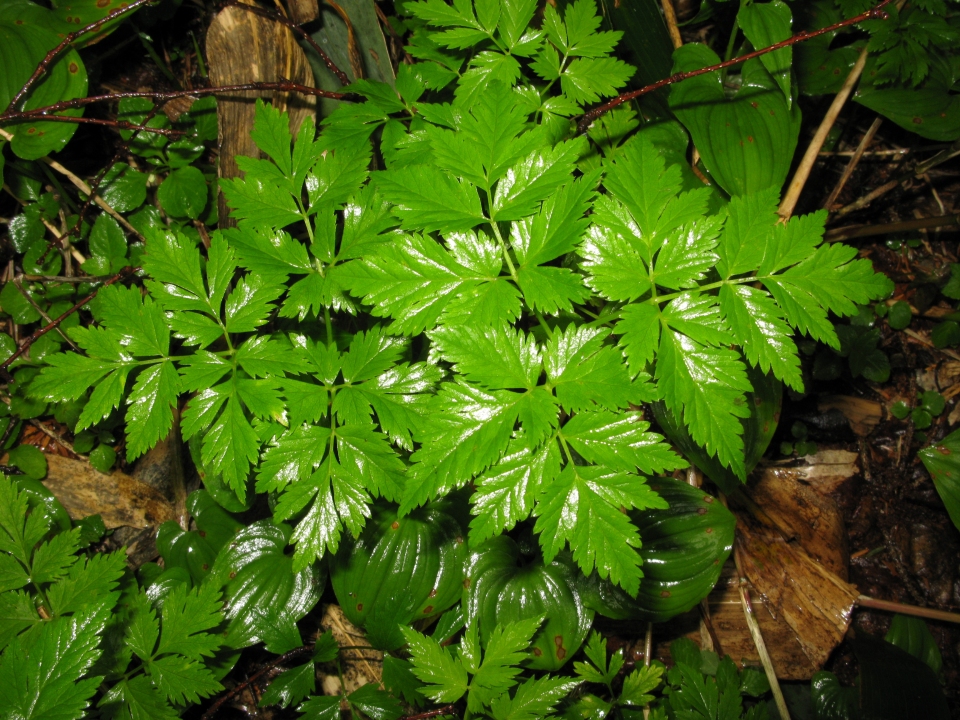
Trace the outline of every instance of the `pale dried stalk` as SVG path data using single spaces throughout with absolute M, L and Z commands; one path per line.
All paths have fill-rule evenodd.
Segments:
M 889 601 L 872 598 L 861 594 L 857 599 L 857 606 L 887 611 L 914 616 L 960 624 L 960 614 Z
M 822 207 L 829 210 L 843 189 L 863 155 L 866 149 L 872 141 L 883 120 L 879 115 L 873 122 L 864 135 L 856 150 L 844 170 L 837 184 L 824 203 Z
M 679 31 L 676 13 L 673 5 L 672 0 L 661 0 L 665 19 L 670 37 L 675 49 L 679 48 L 684 44 Z
M 792 215 L 807 180 L 817 160 L 821 149 L 827 137 L 842 109 L 860 78 L 867 59 L 867 49 L 864 47 L 839 93 L 835 97 L 809 145 L 782 201 L 778 211 L 782 222 L 786 222 Z
M 748 593 L 745 586 L 745 579 L 741 577 L 738 589 L 747 625 L 758 652 L 762 664 L 773 694 L 774 700 L 782 720 L 790 720 L 790 715 L 773 667 L 772 660 L 766 648 L 758 622 L 753 612 Z

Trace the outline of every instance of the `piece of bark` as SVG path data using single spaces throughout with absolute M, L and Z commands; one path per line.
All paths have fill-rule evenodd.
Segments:
M 289 12 L 289 16 L 296 24 L 301 25 L 319 18 L 320 14 L 317 0 L 288 0 L 287 4 Z
M 306 57 L 290 30 L 278 23 L 246 11 L 242 8 L 231 5 L 216 15 L 207 32 L 206 49 L 210 78 L 212 85 L 230 85 L 254 82 L 275 82 L 283 79 L 313 87 L 313 75 Z M 289 114 L 291 131 L 295 136 L 304 119 L 315 112 L 315 97 L 292 93 L 247 91 L 218 97 L 218 124 L 220 145 L 219 174 L 220 179 L 235 178 L 240 174 L 235 158 L 239 155 L 257 158 L 261 155 L 250 135 L 253 128 L 256 97 L 270 100 L 275 107 Z M 220 227 L 230 227 L 236 224 L 229 214 L 229 208 L 221 192 L 218 201 Z
M 182 445 L 180 433 L 179 412 L 175 411 L 173 425 L 168 435 L 138 460 L 131 473 L 132 477 L 158 490 L 173 506 L 177 521 L 184 530 L 189 530 L 189 518 L 186 507 L 186 491 L 182 458 Z
M 136 528 L 155 527 L 168 520 L 176 519 L 174 508 L 160 491 L 118 470 L 107 475 L 94 470 L 88 462 L 47 454 L 48 472 L 43 483 L 61 503 L 74 520 L 99 513 L 108 529 L 129 526 Z

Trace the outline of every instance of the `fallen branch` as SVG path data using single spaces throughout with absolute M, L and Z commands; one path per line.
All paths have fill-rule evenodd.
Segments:
M 828 242 L 846 241 L 854 238 L 869 237 L 918 230 L 960 225 L 960 214 L 949 214 L 927 218 L 913 220 L 874 225 L 858 225 L 831 229 L 825 233 L 824 240 Z

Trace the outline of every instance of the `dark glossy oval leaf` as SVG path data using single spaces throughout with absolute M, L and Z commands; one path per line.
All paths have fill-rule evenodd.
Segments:
M 47 52 L 61 41 L 52 30 L 26 23 L 18 25 L 6 16 L 0 20 L 0 105 L 4 110 L 19 90 L 25 84 Z M 87 89 L 87 76 L 85 68 L 76 50 L 72 49 L 61 54 L 53 63 L 49 72 L 36 85 L 21 106 L 25 111 L 85 96 Z M 33 121 L 10 125 L 13 136 L 11 147 L 15 154 L 24 159 L 33 160 L 62 149 L 75 132 L 77 125 L 67 122 Z M 83 114 L 80 110 L 69 110 L 58 114 L 76 116 Z
M 935 673 L 939 674 L 943 665 L 942 657 L 938 646 L 925 621 L 919 618 L 896 614 L 886 635 L 885 640 L 906 651 L 927 664 Z
M 376 504 L 359 539 L 346 538 L 331 563 L 331 583 L 346 616 L 353 623 L 366 629 L 371 644 L 391 650 L 404 642 L 398 626 L 439 614 L 455 603 L 461 595 L 466 551 L 462 526 L 448 511 L 445 502 L 426 506 L 399 518 L 394 505 Z
M 951 715 L 944 693 L 934 672 L 924 663 L 898 647 L 879 638 L 859 632 L 854 641 L 854 648 L 860 667 L 860 692 L 862 716 L 874 720 L 947 720 Z
M 617 619 L 637 618 L 659 623 L 690 609 L 710 593 L 719 578 L 722 568 L 732 549 L 736 521 L 734 516 L 717 500 L 704 491 L 672 478 L 653 478 L 648 483 L 669 505 L 669 509 L 654 509 L 630 512 L 630 518 L 639 530 L 643 545 L 638 551 L 643 560 L 640 588 L 636 597 L 629 596 L 619 588 L 593 574 L 581 583 L 585 604 L 603 615 Z
M 790 7 L 780 0 L 773 0 L 766 3 L 753 2 L 741 6 L 738 16 L 739 24 L 750 43 L 757 49 L 765 48 L 787 39 L 792 35 L 792 16 Z M 789 105 L 792 101 L 791 96 L 791 81 L 792 47 L 786 47 L 760 57 L 761 62 L 780 87 Z
M 937 444 L 919 451 L 918 455 L 929 473 L 940 496 L 955 526 L 960 530 L 960 430 L 956 430 L 948 435 Z
M 293 569 L 293 555 L 285 553 L 291 529 L 287 526 L 274 524 L 271 520 L 262 520 L 243 529 L 220 551 L 208 581 L 224 587 L 225 605 L 224 612 L 229 623 L 225 643 L 232 648 L 239 649 L 265 640 L 267 636 L 295 626 L 318 602 L 326 581 L 326 572 L 322 566 L 313 564 L 295 573 Z
M 860 720 L 860 715 L 858 697 L 858 689 L 854 687 L 843 687 L 833 673 L 825 671 L 815 673 L 811 680 L 811 697 L 817 720 Z
M 463 594 L 463 606 L 468 623 L 478 622 L 481 644 L 485 645 L 494 629 L 500 625 L 544 617 L 543 623 L 531 642 L 531 654 L 526 666 L 539 670 L 558 670 L 576 653 L 586 637 L 593 619 L 594 610 L 584 607 L 576 579 L 579 573 L 574 563 L 560 559 L 545 565 L 539 557 L 522 559 L 516 542 L 502 534 L 485 542 L 471 552 L 467 563 Z
M 689 132 L 708 170 L 720 186 L 732 195 L 743 195 L 770 188 L 780 188 L 785 181 L 797 144 L 801 117 L 798 105 L 794 102 L 791 107 L 774 79 L 758 58 L 743 64 L 741 88 L 733 97 L 727 97 L 718 71 L 685 80 L 672 86 L 670 94 L 670 108 Z M 720 59 L 712 50 L 701 44 L 687 44 L 674 53 L 674 72 L 689 71 L 718 63 Z

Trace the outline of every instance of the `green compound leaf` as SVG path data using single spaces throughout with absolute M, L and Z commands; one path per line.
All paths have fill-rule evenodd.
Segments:
M 453 656 L 447 648 L 441 647 L 437 641 L 410 628 L 402 627 L 401 630 L 413 657 L 413 674 L 426 685 L 421 692 L 436 702 L 448 703 L 457 701 L 468 691 L 468 678 L 467 673 L 461 661 Z
M 534 513 L 537 517 L 535 532 L 540 533 L 540 542 L 546 562 L 551 561 L 569 540 L 574 559 L 586 575 L 596 567 L 600 575 L 623 587 L 629 593 L 636 593 L 641 575 L 639 557 L 633 548 L 639 547 L 640 539 L 636 529 L 620 508 L 666 507 L 664 502 L 647 486 L 642 478 L 596 466 L 576 466 L 568 465 L 550 486 L 544 488 Z M 619 543 L 608 543 L 606 538 L 619 537 Z
M 35 633 L 25 634 L 15 639 L 4 651 L 0 661 L 0 670 L 5 680 L 0 687 L 0 700 L 5 718 L 80 718 L 103 678 L 97 677 L 81 679 L 100 655 L 100 636 L 109 618 L 110 606 L 105 602 L 73 616 L 54 619 L 43 623 Z

